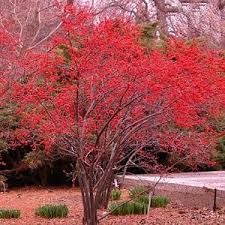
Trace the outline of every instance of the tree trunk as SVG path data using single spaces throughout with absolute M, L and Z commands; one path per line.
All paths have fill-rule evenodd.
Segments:
M 67 0 L 67 4 L 69 4 L 73 5 L 74 4 L 74 0 Z
M 44 187 L 48 185 L 48 169 L 45 165 L 43 168 L 39 170 L 39 176 L 41 185 Z
M 221 20 L 220 23 L 221 24 L 220 27 L 221 31 L 220 29 L 221 36 L 220 47 L 224 49 L 225 49 L 225 30 L 224 26 L 225 22 L 225 1 L 220 1 L 219 4 L 220 20 Z
M 157 20 L 159 21 L 160 33 L 163 37 L 168 36 L 168 31 L 167 16 L 167 12 L 165 0 L 161 1 L 163 0 L 154 0 L 155 6 L 156 6 L 156 10 Z
M 98 209 L 102 208 L 106 209 L 108 206 L 108 204 L 110 196 L 112 185 L 112 181 L 113 183 L 114 176 L 113 172 L 106 174 L 105 179 L 99 184 L 97 188 L 95 202 L 96 200 L 96 206 Z
M 78 160 L 77 165 L 77 169 L 79 182 L 81 190 L 82 196 L 83 205 L 84 209 L 83 210 L 84 214 L 83 219 L 83 225 L 96 225 L 98 224 L 97 217 L 97 209 L 94 196 L 93 183 L 93 176 L 92 169 L 88 170 L 82 162 L 81 160 Z

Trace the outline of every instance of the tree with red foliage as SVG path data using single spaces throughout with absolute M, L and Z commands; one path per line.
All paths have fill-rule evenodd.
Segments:
M 84 215 L 83 224 L 94 225 L 98 224 L 97 208 L 106 206 L 114 173 L 120 160 L 125 157 L 125 149 L 130 148 L 133 153 L 138 153 L 150 157 L 143 149 L 155 138 L 160 141 L 162 145 L 173 145 L 185 154 L 191 154 L 195 149 L 200 161 L 207 158 L 208 133 L 210 133 L 209 118 L 218 116 L 224 109 L 225 103 L 224 71 L 225 63 L 216 53 L 207 51 L 193 45 L 188 46 L 180 42 L 170 41 L 163 51 L 158 50 L 148 51 L 139 45 L 140 31 L 136 25 L 122 20 L 107 20 L 96 24 L 91 15 L 70 6 L 65 9 L 66 16 L 62 17 L 62 27 L 46 46 L 48 50 L 44 53 L 31 50 L 24 53 L 17 62 L 18 73 L 11 90 L 12 101 L 16 103 L 18 108 L 17 113 L 21 116 L 20 124 L 22 128 L 17 131 L 17 137 L 25 141 L 30 137 L 37 141 L 34 145 L 42 145 L 48 151 L 55 147 L 59 148 L 63 154 L 73 156 L 81 189 L 84 208 Z M 177 136 L 176 128 L 184 129 L 183 139 Z M 201 127 L 201 131 L 192 131 L 195 126 Z M 185 138 L 185 147 L 180 144 Z M 192 148 L 194 144 L 199 144 L 198 148 Z M 196 150 L 205 148 L 204 152 Z

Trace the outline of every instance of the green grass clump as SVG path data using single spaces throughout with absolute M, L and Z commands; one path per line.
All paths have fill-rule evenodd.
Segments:
M 147 189 L 143 187 L 139 186 L 135 186 L 137 187 L 134 187 L 130 189 L 129 190 L 129 196 L 131 199 L 135 199 L 140 197 L 141 196 L 146 195 L 146 193 Z
M 53 218 L 60 217 L 58 218 L 65 217 L 68 215 L 68 209 L 66 205 L 45 205 L 40 207 L 35 210 L 35 215 L 38 216 L 46 218 Z
M 161 207 L 165 207 L 169 202 L 168 198 L 167 198 L 163 196 L 153 196 L 151 200 L 151 207 L 156 207 L 154 208 Z
M 149 202 L 149 198 L 147 194 L 142 194 L 144 195 L 141 195 L 137 198 L 132 201 L 135 201 L 141 203 L 148 204 Z
M 131 200 L 129 201 L 125 201 L 118 203 L 114 203 L 110 205 L 108 209 L 111 213 L 113 215 L 117 216 L 141 214 L 146 214 L 147 212 L 149 201 L 149 197 L 146 188 L 137 186 L 129 190 L 129 196 Z M 151 207 L 165 207 L 169 202 L 169 201 L 166 197 L 162 196 L 153 196 L 151 199 Z M 115 199 L 117 195 L 116 193 L 115 193 L 114 194 Z M 112 195 L 113 191 L 111 194 Z
M 137 186 L 129 190 L 129 194 L 130 198 L 137 202 L 147 204 L 148 206 L 149 201 L 149 197 L 145 188 Z M 158 207 L 165 207 L 169 202 L 168 198 L 167 198 L 163 196 L 153 196 L 151 200 L 151 207 L 157 208 Z
M 148 204 L 149 200 L 147 192 L 147 189 L 143 187 L 139 186 L 136 186 L 129 190 L 129 197 L 134 201 L 141 203 Z
M 111 204 L 108 210 L 113 213 L 110 214 L 117 216 L 129 215 L 133 215 L 146 214 L 147 212 L 147 205 L 143 203 L 131 201 L 132 202 L 123 202 Z
M 15 218 L 19 218 L 20 216 L 20 210 L 12 209 L 0 209 L 0 219 L 6 219 Z
M 151 207 L 156 208 L 162 207 L 166 207 L 166 206 L 169 202 L 168 198 L 167 198 L 163 196 L 152 196 L 151 201 Z M 149 198 L 147 194 L 143 195 L 142 195 L 136 199 L 134 201 L 148 205 L 149 201 Z
M 114 200 L 119 200 L 121 196 L 121 191 L 117 189 L 113 189 L 111 192 L 111 200 L 116 201 Z

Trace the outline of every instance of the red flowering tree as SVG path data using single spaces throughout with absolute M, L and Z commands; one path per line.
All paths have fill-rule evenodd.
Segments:
M 25 52 L 17 62 L 17 75 L 10 93 L 12 100 L 16 103 L 18 108 L 17 112 L 21 118 L 20 124 L 22 128 L 17 131 L 17 136 L 25 142 L 28 136 L 38 141 L 34 145 L 43 145 L 48 152 L 57 145 L 63 154 L 68 154 L 74 158 L 84 206 L 84 218 L 83 223 L 89 225 L 96 225 L 98 221 L 97 216 L 97 208 L 104 206 L 108 196 L 113 176 L 118 162 L 125 157 L 125 149 L 131 148 L 132 153 L 146 154 L 147 158 L 150 154 L 144 153 L 143 148 L 151 143 L 153 138 L 159 140 L 163 146 L 172 144 L 176 150 L 187 154 L 193 153 L 199 157 L 199 161 L 209 157 L 206 147 L 208 143 L 207 139 L 210 129 L 208 122 L 209 118 L 218 116 L 225 106 L 224 67 L 224 60 L 220 59 L 215 53 L 205 51 L 195 46 L 187 46 L 181 43 L 171 41 L 163 51 L 147 51 L 139 45 L 140 32 L 136 25 L 120 20 L 107 20 L 97 24 L 88 13 L 70 7 L 65 9 L 66 16 L 62 18 L 62 27 L 46 46 L 48 50 L 45 54 L 34 50 Z M 192 131 L 197 127 L 202 127 L 199 131 Z M 151 163 L 150 157 L 145 166 Z M 185 142 L 185 148 L 180 141 Z

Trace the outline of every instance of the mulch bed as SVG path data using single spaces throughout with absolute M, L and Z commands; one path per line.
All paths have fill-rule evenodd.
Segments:
M 82 206 L 81 195 L 79 189 L 65 188 L 50 188 L 46 189 L 33 187 L 31 188 L 13 189 L 6 193 L 0 195 L 0 208 L 15 208 L 21 210 L 21 217 L 18 219 L 0 219 L 0 224 L 3 225 L 71 225 L 82 225 Z M 128 216 L 120 217 L 110 216 L 101 221 L 100 225 L 120 225 L 124 224 L 131 225 L 225 225 L 225 208 L 220 209 L 215 213 L 206 209 L 188 209 L 178 205 L 171 204 L 164 208 L 153 209 L 152 208 L 148 219 L 146 216 Z M 69 209 L 69 214 L 67 218 L 59 219 L 44 219 L 34 216 L 34 210 L 39 206 L 45 204 L 66 204 Z M 103 215 L 104 211 L 99 211 L 99 215 Z M 126 196 L 126 191 L 122 191 L 125 192 L 124 196 Z

